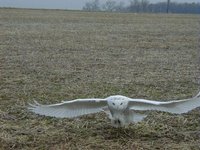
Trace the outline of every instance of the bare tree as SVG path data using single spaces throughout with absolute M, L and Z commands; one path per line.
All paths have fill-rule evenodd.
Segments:
M 129 11 L 134 12 L 138 12 L 136 13 L 140 12 L 140 1 L 138 0 L 130 0 L 130 2 Z
M 92 0 L 89 2 L 85 3 L 85 5 L 83 8 L 83 10 L 90 11 L 98 11 L 103 10 L 107 11 L 124 12 L 135 12 L 139 13 L 142 12 L 161 13 L 187 13 L 200 14 L 200 3 L 180 3 L 172 2 L 169 0 L 168 0 L 164 2 L 152 3 L 148 2 L 151 0 L 130 0 L 130 4 L 127 6 L 124 5 L 126 4 L 122 1 L 118 3 L 113 0 L 107 0 L 107 1 L 104 5 L 100 5 L 99 0 Z
M 103 10 L 113 12 L 111 11 L 116 11 L 116 2 L 113 0 L 110 0 L 106 1 L 106 2 L 103 6 Z
M 83 10 L 90 11 L 100 11 L 101 9 L 100 10 L 100 5 L 99 0 L 93 0 L 90 2 L 86 2 L 84 8 L 83 6 Z
M 141 10 L 142 12 L 146 12 L 148 8 L 148 6 L 150 2 L 147 0 L 141 0 L 140 4 L 141 2 Z
M 125 4 L 123 1 L 121 1 L 117 4 L 116 5 L 115 10 L 118 12 L 123 12 L 127 11 L 127 7 L 126 9 Z
M 167 8 L 166 12 L 169 13 L 170 0 L 167 0 Z

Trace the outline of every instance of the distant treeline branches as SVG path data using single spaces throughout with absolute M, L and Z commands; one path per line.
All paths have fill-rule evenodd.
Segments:
M 200 14 L 200 3 L 182 3 L 170 2 L 168 6 L 168 2 L 170 1 L 166 0 L 166 2 L 151 3 L 147 0 L 130 0 L 129 4 L 127 5 L 122 1 L 123 2 L 119 2 L 119 3 L 113 0 L 107 0 L 104 4 L 100 4 L 100 1 L 98 0 L 92 0 L 90 1 L 85 3 L 85 5 L 83 8 L 83 10 L 88 11 L 100 11 L 119 12 L 125 12 L 144 13 L 167 13 L 165 12 L 174 13 L 187 13 Z M 169 8 L 166 7 L 169 6 Z

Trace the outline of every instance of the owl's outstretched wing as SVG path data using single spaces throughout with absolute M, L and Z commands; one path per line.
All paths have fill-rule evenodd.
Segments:
M 63 101 L 60 103 L 48 105 L 42 105 L 35 101 L 35 104 L 29 104 L 29 105 L 28 109 L 32 112 L 42 115 L 55 117 L 62 118 L 70 118 L 77 117 L 83 115 L 99 112 L 103 110 L 101 109 L 107 106 L 107 101 L 104 99 L 75 99 L 77 100 L 67 101 Z
M 129 108 L 133 110 L 138 110 L 143 111 L 154 110 L 161 111 L 178 114 L 184 113 L 188 113 L 187 112 L 198 107 L 200 107 L 200 91 L 195 97 L 188 99 L 179 100 L 164 102 L 156 101 L 141 99 L 130 99 L 129 102 Z

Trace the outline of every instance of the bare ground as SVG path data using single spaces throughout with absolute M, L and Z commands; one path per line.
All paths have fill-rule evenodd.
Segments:
M 164 101 L 174 99 L 181 99 L 190 97 L 198 93 L 199 61 L 198 41 L 199 31 L 199 15 L 136 14 L 120 13 L 92 13 L 71 11 L 45 10 L 5 9 L 0 9 L 0 149 L 115 149 L 143 149 L 148 150 L 153 149 L 170 149 L 193 150 L 200 149 L 200 113 L 198 109 L 183 115 L 174 115 L 166 113 L 152 112 L 145 120 L 140 123 L 132 125 L 124 129 L 116 129 L 110 126 L 110 123 L 105 114 L 101 113 L 82 117 L 78 119 L 59 119 L 48 117 L 38 116 L 27 111 L 27 102 L 31 102 L 35 99 L 44 104 L 56 103 L 62 100 L 81 98 L 102 97 L 119 94 L 135 98 L 144 98 Z

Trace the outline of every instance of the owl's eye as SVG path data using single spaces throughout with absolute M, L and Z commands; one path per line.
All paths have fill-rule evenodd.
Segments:
M 115 105 L 115 103 L 111 103 L 114 105 Z
M 120 103 L 121 106 L 123 103 Z

